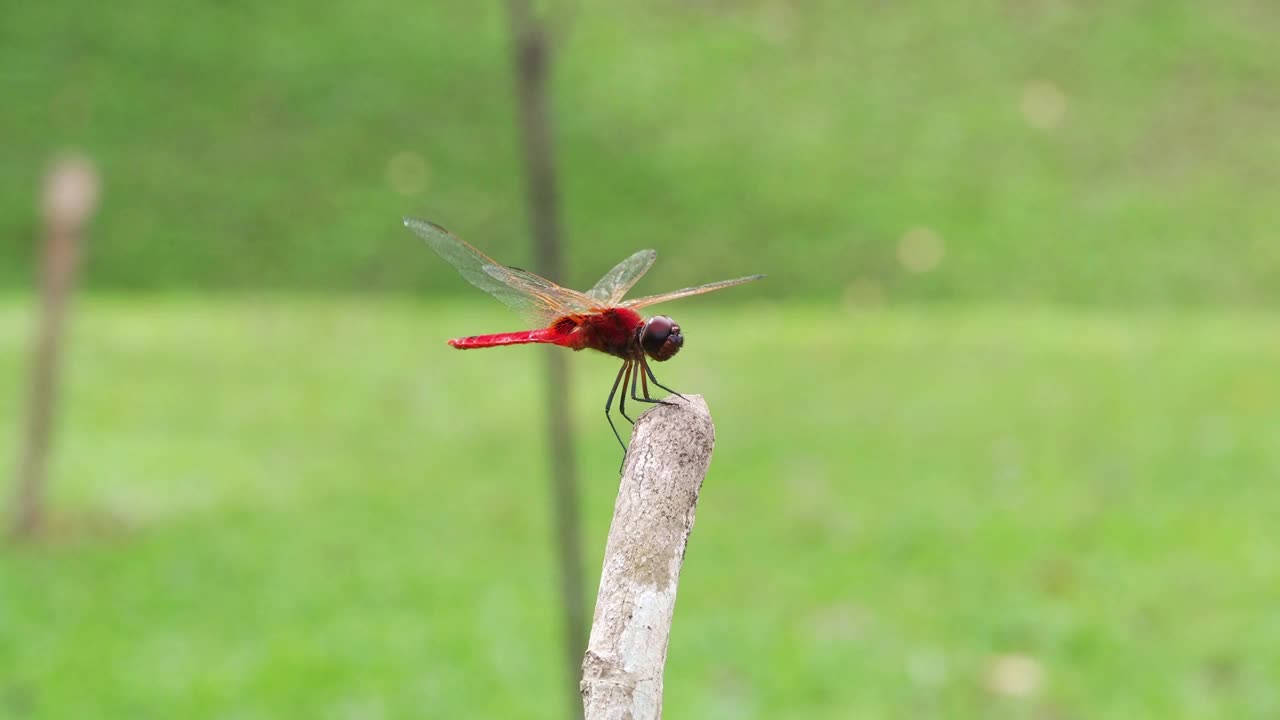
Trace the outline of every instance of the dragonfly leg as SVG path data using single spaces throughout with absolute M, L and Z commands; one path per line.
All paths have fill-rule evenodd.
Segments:
M 640 362 L 644 371 L 653 383 L 660 388 L 682 399 L 686 399 L 683 395 L 661 384 L 657 379 L 646 361 L 642 358 Z
M 628 360 L 624 366 L 625 373 L 621 383 L 622 393 L 619 400 L 619 408 L 620 412 L 627 421 L 634 424 L 634 420 L 627 415 L 625 411 L 625 403 L 628 384 L 634 384 L 633 370 L 635 375 L 640 375 L 639 369 L 635 367 L 634 361 Z
M 649 395 L 647 381 L 644 374 L 639 367 L 637 369 L 635 375 L 632 379 L 630 391 L 632 399 L 638 402 L 644 402 L 654 404 L 670 404 L 660 400 L 654 399 Z M 644 393 L 642 398 L 637 393 L 637 380 L 642 381 L 644 388 Z M 643 360 L 638 360 L 639 363 L 643 363 Z
M 628 360 L 619 371 L 616 377 L 606 402 L 605 409 L 606 418 L 610 425 L 618 441 L 624 450 L 624 458 L 627 447 L 617 430 L 610 413 L 612 403 L 618 387 L 622 380 L 624 371 L 630 367 L 631 363 Z M 624 387 L 624 397 L 626 392 Z

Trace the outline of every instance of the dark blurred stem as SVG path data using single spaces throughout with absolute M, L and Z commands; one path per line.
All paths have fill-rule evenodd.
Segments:
M 74 286 L 80 245 L 77 231 L 68 228 L 55 226 L 50 228 L 44 247 L 37 335 L 32 360 L 27 409 L 17 474 L 17 485 L 13 508 L 12 534 L 18 538 L 34 535 L 40 528 L 44 516 L 47 464 L 58 392 L 58 373 L 61 362 L 63 329 L 67 312 L 68 300 Z
M 548 80 L 552 49 L 545 23 L 533 13 L 528 0 L 509 0 L 513 56 L 526 175 L 527 199 L 539 273 L 551 278 L 563 278 L 552 120 L 549 107 Z M 573 455 L 568 370 L 562 351 L 547 353 L 548 371 L 547 398 L 552 484 L 563 612 L 565 672 L 573 718 L 582 716 L 579 688 L 581 658 L 586 646 L 586 626 L 576 468 Z

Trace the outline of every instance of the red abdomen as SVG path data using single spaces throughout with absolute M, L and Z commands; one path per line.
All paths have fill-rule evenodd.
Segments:
M 475 349 L 519 344 L 540 343 L 556 343 L 562 336 L 551 328 L 483 335 L 452 339 L 447 342 L 450 346 L 460 349 Z

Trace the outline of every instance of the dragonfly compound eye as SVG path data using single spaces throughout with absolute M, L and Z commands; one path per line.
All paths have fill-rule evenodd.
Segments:
M 680 328 L 671 318 L 664 316 L 654 316 L 645 325 L 641 337 L 641 346 L 645 353 L 656 361 L 664 361 L 675 355 L 683 345 L 683 338 Z

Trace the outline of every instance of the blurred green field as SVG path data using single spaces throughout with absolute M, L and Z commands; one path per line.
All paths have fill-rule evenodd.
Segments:
M 1280 439 L 1275 423 L 1280 397 L 1280 336 L 1273 316 L 1243 313 L 1160 314 L 967 307 L 859 311 L 819 305 L 690 303 L 676 315 L 689 336 L 684 353 L 659 369 L 666 384 L 705 395 L 717 420 L 718 441 L 682 580 L 667 670 L 668 718 L 1266 718 L 1280 715 L 1280 549 L 1273 530 L 1280 508 Z M 0 551 L 0 718 L 563 717 L 537 348 L 461 353 L 442 345 L 447 336 L 514 327 L 498 305 L 341 299 L 126 299 L 97 296 L 79 306 L 55 479 L 55 518 L 46 543 Z M 592 591 L 616 488 L 618 451 L 599 410 L 614 363 L 597 355 L 572 358 Z M 0 398 L 16 398 L 29 330 L 25 303 L 0 301 Z M 1025 654 L 1043 668 L 1044 689 L 1024 700 L 988 689 L 992 657 Z M 0 458 L 13 457 L 14 417 L 0 413 Z
M 680 260 L 662 271 L 675 287 L 736 270 L 772 273 L 765 295 L 830 301 L 868 286 L 893 299 L 1086 303 L 1093 305 L 1280 304 L 1280 208 L 1273 189 L 1280 185 L 1280 4 L 1248 0 L 882 2 L 753 0 L 614 3 L 557 1 L 546 5 L 568 8 L 555 96 L 566 227 L 572 241 L 568 284 L 589 286 L 601 269 L 643 246 Z M 528 266 L 506 23 L 501 2 L 201 3 L 180 6 L 148 0 L 15 4 L 0 25 L 0 96 L 10 99 L 0 119 L 7 160 L 0 167 L 0 259 L 0 288 L 27 285 L 37 172 L 54 149 L 82 147 L 102 164 L 106 189 L 87 281 L 99 288 L 344 288 L 453 292 L 448 267 L 403 263 L 402 214 L 424 215 L 444 223 L 508 263 Z M 907 237 L 926 237 L 923 273 L 916 253 Z
M 707 396 L 720 438 L 687 558 L 667 667 L 666 717 L 698 719 L 908 717 L 1046 719 L 1280 718 L 1280 542 L 1280 413 L 1280 202 L 1280 5 L 1252 0 L 985 0 L 975 3 L 748 0 L 558 1 L 560 50 L 554 93 L 568 265 L 565 285 L 588 288 L 604 268 L 645 246 L 661 257 L 636 294 L 764 271 L 767 283 L 670 308 L 688 334 L 685 352 L 658 370 L 666 385 Z M 462 354 L 443 345 L 447 337 L 519 327 L 399 226 L 405 213 L 438 220 L 508 264 L 530 264 L 504 3 L 159 3 L 13 3 L 0 26 L 0 138 L 0 471 L 14 455 L 28 342 L 39 169 L 62 147 L 86 151 L 103 171 L 103 205 L 92 226 L 53 472 L 53 518 L 41 543 L 0 547 L 0 718 L 567 718 L 548 501 L 539 347 Z M 584 354 L 572 359 L 591 596 L 614 498 L 619 451 L 599 410 L 617 366 Z

